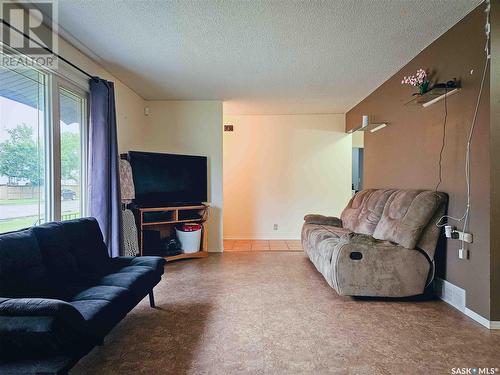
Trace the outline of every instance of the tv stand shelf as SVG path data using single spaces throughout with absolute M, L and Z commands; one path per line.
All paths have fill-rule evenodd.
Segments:
M 199 205 L 162 207 L 137 208 L 139 225 L 140 247 L 140 256 L 144 255 L 144 230 L 149 229 L 156 228 L 161 232 L 173 233 L 176 225 L 184 223 L 199 223 L 202 227 L 202 235 L 200 251 L 193 253 L 187 253 L 163 257 L 168 261 L 172 261 L 181 259 L 206 257 L 208 255 L 207 248 L 207 233 L 206 222 L 209 211 L 209 206 L 204 204 Z

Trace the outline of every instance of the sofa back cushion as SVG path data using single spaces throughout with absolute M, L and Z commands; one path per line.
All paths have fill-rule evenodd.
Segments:
M 110 258 L 108 254 L 108 249 L 104 242 L 102 233 L 96 219 L 91 217 L 63 222 L 70 245 L 69 249 L 75 257 L 79 270 L 84 273 L 95 274 L 104 274 L 108 268 L 108 262 Z
M 374 189 L 368 189 L 359 192 L 351 199 L 347 206 L 341 214 L 342 226 L 356 233 L 372 235 L 380 219 L 387 200 L 394 190 Z
M 72 283 L 78 279 L 79 273 L 76 260 L 72 253 L 69 251 L 70 243 L 67 237 L 62 223 L 50 222 L 37 227 L 32 228 L 40 247 L 43 262 L 47 268 L 52 287 L 56 290 L 61 289 L 67 285 Z
M 374 238 L 394 242 L 406 248 L 413 249 L 430 223 L 431 220 L 446 200 L 446 194 L 433 191 L 411 190 L 398 190 L 393 192 L 387 201 L 380 220 L 375 229 L 373 236 Z
M 26 297 L 44 297 L 49 295 L 49 281 L 47 271 L 42 261 L 41 253 L 36 240 L 31 230 L 27 229 L 21 231 L 3 234 L 0 235 L 0 297 L 7 297 L 15 298 Z
M 109 258 L 98 223 L 94 218 L 83 218 L 62 222 L 53 222 L 41 225 L 32 229 L 39 243 L 43 261 L 49 272 L 52 283 L 58 285 L 65 284 L 74 285 L 89 275 L 103 274 L 107 268 Z

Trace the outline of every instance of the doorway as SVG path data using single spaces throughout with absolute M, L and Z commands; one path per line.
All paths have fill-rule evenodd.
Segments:
M 352 195 L 363 189 L 364 183 L 363 179 L 364 153 L 364 133 L 361 131 L 357 131 L 352 134 Z

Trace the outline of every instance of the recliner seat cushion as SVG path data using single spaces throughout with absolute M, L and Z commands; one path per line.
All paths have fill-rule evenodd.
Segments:
M 42 261 L 41 253 L 37 241 L 30 229 L 17 232 L 9 233 L 0 235 L 0 296 L 5 297 L 40 297 L 49 295 L 49 280 L 46 269 Z
M 382 215 L 386 202 L 394 190 L 386 190 L 382 189 L 378 190 L 371 189 L 367 189 L 356 194 L 350 201 L 347 206 L 343 211 L 341 215 L 342 223 L 342 227 L 350 230 L 353 232 L 363 234 L 372 235 Z
M 444 194 L 432 191 L 410 190 L 400 190 L 391 194 L 386 204 L 381 218 L 373 234 L 374 239 L 391 241 L 409 249 L 414 249 L 424 229 L 428 225 L 430 220 L 446 198 Z

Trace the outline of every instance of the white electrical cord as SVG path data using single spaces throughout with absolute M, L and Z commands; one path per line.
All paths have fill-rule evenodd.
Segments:
M 436 223 L 436 226 L 441 227 L 445 226 L 446 223 L 441 224 L 442 219 L 448 219 L 459 222 L 463 221 L 462 232 L 466 232 L 468 228 L 471 203 L 470 159 L 472 138 L 475 126 L 485 80 L 488 66 L 491 57 L 489 51 L 490 29 L 489 15 L 490 13 L 490 0 L 486 0 L 486 7 L 485 11 L 486 15 L 486 24 L 485 26 L 486 42 L 485 50 L 486 56 L 484 68 L 477 99 L 473 118 L 470 129 L 467 143 L 465 163 L 465 174 L 467 194 L 467 199 L 466 208 L 464 214 L 459 218 L 447 215 L 442 216 Z M 462 239 L 462 248 L 463 250 L 466 242 Z

